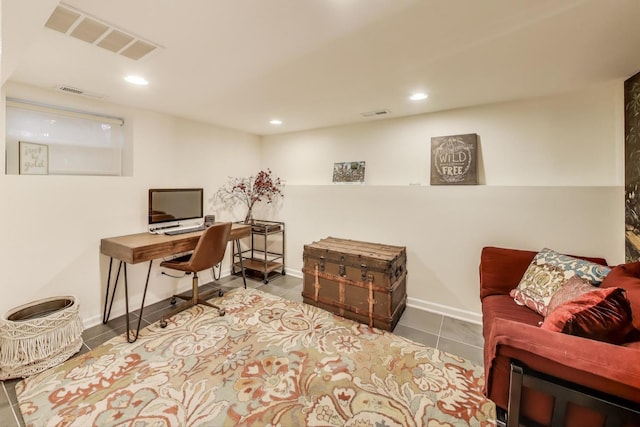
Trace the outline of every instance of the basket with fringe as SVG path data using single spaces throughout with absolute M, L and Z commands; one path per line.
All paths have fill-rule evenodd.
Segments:
M 11 309 L 0 321 L 0 380 L 29 376 L 61 363 L 79 351 L 83 343 L 82 336 L 83 326 L 79 314 L 79 306 L 74 296 L 63 296 L 42 299 Z

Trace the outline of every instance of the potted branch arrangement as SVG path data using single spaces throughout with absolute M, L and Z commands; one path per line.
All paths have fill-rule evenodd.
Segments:
M 232 205 L 238 203 L 246 204 L 247 210 L 244 222 L 246 224 L 253 223 L 253 207 L 257 202 L 266 201 L 266 203 L 271 203 L 279 197 L 283 197 L 283 189 L 284 185 L 279 177 L 273 177 L 271 169 L 259 171 L 255 176 L 243 177 L 229 177 L 227 184 L 222 187 L 218 190 L 217 195 L 224 203 Z

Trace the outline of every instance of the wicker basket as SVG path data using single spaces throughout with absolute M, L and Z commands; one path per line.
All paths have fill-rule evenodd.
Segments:
M 79 314 L 79 308 L 75 297 L 69 296 L 42 299 L 12 309 L 0 321 L 0 380 L 13 378 L 26 377 L 61 363 L 79 351 L 83 343 L 82 336 L 83 326 Z

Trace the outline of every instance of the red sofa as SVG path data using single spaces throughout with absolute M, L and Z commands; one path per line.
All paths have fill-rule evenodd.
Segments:
M 485 376 L 485 395 L 496 403 L 500 420 L 506 421 L 509 416 L 509 406 L 523 418 L 544 425 L 552 425 L 554 398 L 545 391 L 530 387 L 521 388 L 519 399 L 509 399 L 513 363 L 535 373 L 541 373 L 546 379 L 565 387 L 574 388 L 589 394 L 602 395 L 635 410 L 640 408 L 640 332 L 632 333 L 627 343 L 616 345 L 542 329 L 538 326 L 544 318 L 527 307 L 517 305 L 509 294 L 518 284 L 537 252 L 491 247 L 486 247 L 482 249 L 480 265 L 480 297 L 482 302 Z M 640 330 L 640 262 L 614 266 L 600 287 L 619 287 L 624 288 L 632 310 L 632 322 L 635 329 Z M 564 425 L 585 427 L 604 425 L 604 416 L 587 408 L 568 404 Z M 640 425 L 640 415 L 633 415 L 618 425 Z M 580 257 L 605 266 L 607 262 L 601 258 Z

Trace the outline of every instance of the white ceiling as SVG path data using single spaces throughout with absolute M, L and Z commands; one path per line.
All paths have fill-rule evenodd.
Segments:
M 571 91 L 599 83 L 629 77 L 640 70 L 640 0 L 65 0 L 65 4 L 164 47 L 138 62 L 43 27 L 58 2 L 54 0 L 2 0 L 2 81 L 14 81 L 50 88 L 62 83 L 102 95 L 111 102 L 158 111 L 262 135 L 371 120 L 359 116 L 363 112 L 388 108 L 395 117 Z M 147 87 L 135 87 L 122 80 L 128 74 L 141 74 L 151 82 Z M 429 99 L 420 103 L 407 100 L 414 91 L 427 91 Z M 276 127 L 268 123 L 271 118 L 281 118 L 285 124 Z

